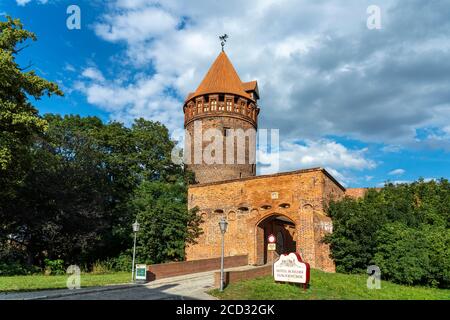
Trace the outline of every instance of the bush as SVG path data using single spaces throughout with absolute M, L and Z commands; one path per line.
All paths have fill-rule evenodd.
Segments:
M 377 251 L 374 257 L 375 264 L 379 266 L 385 277 L 395 282 L 411 285 L 419 284 L 423 284 L 431 286 L 450 287 L 450 231 L 443 228 L 428 226 L 424 226 L 419 229 L 410 228 L 400 223 L 392 223 L 385 226 L 377 234 L 378 242 Z
M 114 270 L 114 261 L 111 259 L 104 261 L 97 261 L 93 264 L 91 273 L 92 272 L 94 274 L 104 274 L 111 273 L 116 270 Z
M 0 263 L 0 276 L 5 276 L 26 275 L 30 275 L 43 272 L 41 271 L 43 270 L 36 266 L 31 266 L 23 264 L 16 262 L 12 262 L 14 263 Z
M 443 178 L 439 181 L 424 182 L 422 179 L 415 183 L 398 185 L 388 184 L 379 191 L 371 190 L 361 199 L 346 198 L 337 202 L 331 202 L 327 212 L 333 220 L 333 233 L 325 237 L 325 242 L 330 243 L 331 255 L 335 262 L 337 271 L 348 273 L 365 273 L 368 266 L 375 264 L 380 267 L 382 278 L 403 284 L 437 286 L 444 288 L 450 288 L 450 183 Z
M 66 272 L 64 264 L 64 260 L 60 259 L 53 260 L 47 259 L 44 260 L 45 268 L 45 273 L 49 275 L 51 274 L 54 275 L 64 275 Z
M 131 271 L 132 263 L 132 258 L 131 254 L 125 252 L 125 253 L 120 254 L 119 256 L 113 259 L 112 258 L 113 266 L 113 270 L 116 271 Z

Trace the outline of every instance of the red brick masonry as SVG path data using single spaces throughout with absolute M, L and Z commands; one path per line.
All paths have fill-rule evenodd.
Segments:
M 161 264 L 147 265 L 147 280 L 150 281 L 169 277 L 215 270 L 220 269 L 220 257 L 218 258 L 202 259 L 189 261 L 165 263 Z M 225 257 L 224 262 L 225 268 L 230 268 L 248 265 L 248 255 L 240 255 L 238 256 L 233 256 Z
M 244 280 L 265 276 L 272 274 L 272 264 L 269 264 L 251 269 L 239 271 L 228 271 L 224 272 L 224 284 L 225 286 L 229 284 Z M 219 289 L 220 285 L 220 271 L 215 272 L 214 279 L 214 286 Z

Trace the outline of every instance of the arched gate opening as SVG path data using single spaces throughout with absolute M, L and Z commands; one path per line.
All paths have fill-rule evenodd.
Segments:
M 256 264 L 261 265 L 273 262 L 273 259 L 284 253 L 295 252 L 297 244 L 296 241 L 297 236 L 296 233 L 296 225 L 292 220 L 285 216 L 280 214 L 274 213 L 260 221 L 256 226 Z M 276 235 L 276 250 L 272 253 L 268 251 L 268 241 L 267 239 L 270 234 Z

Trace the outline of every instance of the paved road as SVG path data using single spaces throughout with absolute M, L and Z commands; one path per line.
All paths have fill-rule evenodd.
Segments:
M 53 300 L 198 300 L 216 299 L 204 292 L 213 288 L 214 278 L 213 272 L 207 272 L 193 275 L 176 277 L 156 281 L 146 285 L 141 285 L 115 290 L 99 292 L 88 292 L 78 295 L 73 295 L 54 298 Z
M 29 292 L 9 293 L 0 293 L 0 300 L 48 299 L 49 300 L 166 300 L 170 299 L 183 300 L 209 300 L 216 299 L 205 292 L 212 289 L 214 285 L 214 273 L 219 270 L 206 272 L 186 275 L 157 280 L 144 285 L 129 284 L 84 288 L 77 290 L 60 289 L 58 290 L 46 290 Z M 225 270 L 243 270 L 255 268 L 251 266 L 242 266 L 244 267 L 231 268 Z

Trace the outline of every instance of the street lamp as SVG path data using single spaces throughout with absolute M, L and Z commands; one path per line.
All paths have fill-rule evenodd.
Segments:
M 132 224 L 132 228 L 134 233 L 134 242 L 133 251 L 132 268 L 132 282 L 134 282 L 134 276 L 135 260 L 136 244 L 136 240 L 137 234 L 140 229 L 140 224 L 136 221 Z
M 223 291 L 224 281 L 224 235 L 226 232 L 228 224 L 228 222 L 222 217 L 219 223 L 220 229 L 222 236 L 221 256 L 221 274 L 220 287 L 220 291 Z

